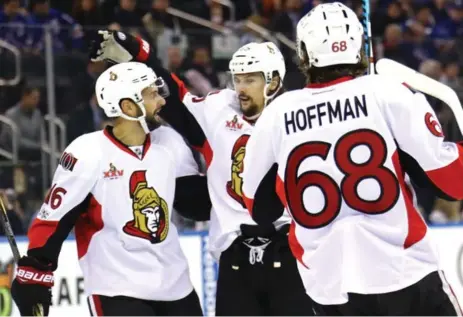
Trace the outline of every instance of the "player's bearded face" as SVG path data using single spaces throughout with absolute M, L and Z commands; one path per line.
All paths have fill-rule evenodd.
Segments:
M 238 74 L 234 75 L 233 78 L 235 89 L 238 95 L 241 110 L 246 117 L 251 117 L 259 113 L 263 110 L 265 102 L 264 96 L 264 92 L 265 82 L 262 74 L 257 72 L 258 73 Z
M 150 86 L 144 89 L 143 89 L 141 93 L 146 112 L 146 121 L 150 124 L 159 125 L 162 121 L 158 114 L 158 113 L 165 104 L 165 99 L 159 95 L 157 87 L 153 86 Z

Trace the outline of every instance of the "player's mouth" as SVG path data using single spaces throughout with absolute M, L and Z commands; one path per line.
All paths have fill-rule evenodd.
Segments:
M 157 121 L 161 120 L 161 116 L 160 118 L 159 113 L 161 109 L 157 109 L 159 110 L 154 111 L 153 116 L 153 118 Z

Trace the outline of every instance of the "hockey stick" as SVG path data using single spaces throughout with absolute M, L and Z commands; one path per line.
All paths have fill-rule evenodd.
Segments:
M 413 89 L 424 93 L 434 97 L 446 103 L 451 109 L 456 119 L 459 129 L 463 135 L 463 111 L 462 106 L 457 94 L 452 88 L 418 72 L 406 66 L 392 60 L 386 58 L 382 58 L 376 64 L 376 69 L 379 74 L 390 76 L 399 80 Z
M 368 70 L 368 74 L 375 74 L 374 58 L 371 29 L 370 14 L 370 0 L 362 0 L 362 5 L 363 13 L 362 22 L 364 29 L 365 56 L 367 56 L 369 65 Z
M 12 228 L 7 215 L 7 211 L 4 204 L 2 197 L 0 197 L 0 221 L 4 231 L 6 237 L 7 237 L 10 247 L 12 251 L 15 263 L 17 263 L 21 257 L 16 241 Z M 34 316 L 43 316 L 44 314 L 43 308 L 42 304 L 37 304 L 33 309 Z
M 7 215 L 7 211 L 3 202 L 3 200 L 1 196 L 0 198 L 0 204 L 1 212 L 0 219 L 5 235 L 7 238 L 11 249 L 13 254 L 14 261 L 17 263 L 21 257 L 20 254 L 12 228 Z

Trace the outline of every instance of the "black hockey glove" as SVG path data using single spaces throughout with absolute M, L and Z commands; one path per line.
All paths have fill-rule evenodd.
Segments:
M 150 47 L 149 43 L 142 39 L 128 34 L 117 31 L 100 30 L 96 39 L 90 44 L 90 58 L 92 62 L 103 61 L 109 61 L 115 63 L 120 63 L 132 61 L 145 61 L 148 57 L 150 51 Z
M 50 267 L 41 263 L 33 257 L 23 257 L 18 261 L 18 265 L 15 278 L 12 284 L 11 293 L 13 299 L 19 309 L 21 316 L 48 316 L 50 306 L 52 297 L 51 289 L 54 284 L 54 277 Z

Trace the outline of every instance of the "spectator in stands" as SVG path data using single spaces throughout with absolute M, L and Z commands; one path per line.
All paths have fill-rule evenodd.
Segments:
M 447 85 L 448 85 L 459 92 L 463 89 L 463 80 L 460 76 L 460 66 L 457 61 L 452 61 L 448 63 L 447 63 L 444 68 L 444 73 L 441 79 L 441 81 Z
M 285 0 L 284 3 L 284 8 L 283 12 L 276 16 L 271 23 L 271 29 L 276 32 L 280 32 L 289 38 L 295 40 L 295 33 L 297 24 L 302 14 L 302 4 L 301 0 Z
M 137 0 L 120 0 L 118 5 L 114 10 L 114 15 L 110 23 L 116 23 L 127 30 L 131 33 L 137 33 L 145 37 L 146 32 L 143 25 L 142 18 L 143 14 L 137 7 Z
M 0 197 L 4 204 L 7 211 L 7 215 L 13 231 L 14 235 L 24 235 L 26 232 L 23 225 L 23 214 L 21 210 L 15 194 L 13 189 L 0 189 Z M 0 225 L 0 236 L 4 235 L 3 227 Z
M 406 17 L 403 11 L 399 1 L 395 0 L 390 2 L 385 10 L 379 9 L 375 13 L 372 17 L 372 21 L 375 21 L 372 24 L 372 30 L 373 36 L 379 36 L 385 33 L 388 26 L 394 24 L 398 25 L 402 25 L 405 21 Z
M 86 133 L 90 133 L 99 130 L 101 130 L 106 118 L 98 105 L 96 97 L 93 92 L 91 99 L 85 103 L 79 105 L 75 110 L 70 113 L 69 119 L 67 123 L 67 139 L 68 143 L 72 142 L 76 138 Z
M 23 48 L 26 42 L 28 19 L 27 11 L 20 7 L 20 0 L 4 0 L 2 9 L 0 12 L 0 39 L 5 41 L 13 45 L 18 48 Z
M 219 88 L 220 84 L 216 69 L 213 65 L 210 55 L 209 49 L 204 46 L 197 46 L 193 51 L 193 57 L 188 69 L 184 74 L 189 84 L 192 88 L 195 94 L 203 96 L 215 89 Z
M 80 73 L 73 78 L 73 84 L 72 86 L 75 105 L 83 104 L 88 102 L 94 92 L 94 87 L 96 80 L 101 73 L 106 69 L 106 64 L 103 62 L 89 62 L 87 65 L 86 70 Z
M 45 34 L 44 27 L 49 26 L 52 33 L 53 45 L 53 51 L 62 53 L 68 51 L 69 49 L 78 50 L 83 49 L 83 33 L 82 28 L 70 15 L 61 12 L 50 7 L 49 0 L 31 0 L 30 2 L 31 10 L 28 40 L 27 44 L 32 52 L 40 52 L 44 50 L 45 46 Z
M 150 29 L 153 28 L 156 33 L 162 33 L 163 28 L 174 29 L 174 17 L 167 12 L 168 7 L 169 9 L 170 4 L 170 0 L 153 0 L 151 8 L 146 14 L 143 18 L 145 25 L 150 23 Z
M 167 51 L 167 56 L 168 56 L 166 68 L 167 69 L 172 73 L 174 73 L 178 75 L 182 72 L 183 60 L 183 56 L 181 48 L 177 46 L 170 46 Z
M 38 109 L 38 105 L 40 101 L 40 92 L 38 88 L 32 87 L 26 87 L 23 91 L 21 99 L 15 106 L 6 111 L 5 116 L 13 121 L 17 125 L 19 136 L 19 158 L 26 161 L 39 161 L 41 156 L 40 147 L 40 139 L 43 120 L 42 115 Z M 0 136 L 0 143 L 4 148 L 12 149 L 12 130 L 5 126 Z
M 72 15 L 75 20 L 79 24 L 84 27 L 95 27 L 106 24 L 102 13 L 98 5 L 97 0 L 74 0 Z
M 401 26 L 397 24 L 390 24 L 386 26 L 383 38 L 383 53 L 384 57 L 392 59 L 409 66 L 416 64 L 416 58 L 413 56 L 409 45 L 405 45 L 403 41 L 403 34 Z

